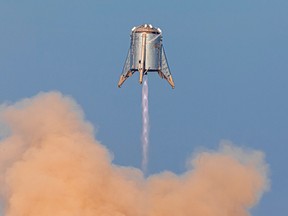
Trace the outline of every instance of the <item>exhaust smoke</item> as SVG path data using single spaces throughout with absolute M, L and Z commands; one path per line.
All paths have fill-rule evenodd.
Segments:
M 72 99 L 57 92 L 42 93 L 30 99 L 25 99 L 15 104 L 0 107 L 0 132 L 1 136 L 0 145 L 0 188 L 2 215 L 9 216 L 80 216 L 173 216 L 177 215 L 222 216 L 249 216 L 249 210 L 257 204 L 263 192 L 268 189 L 267 165 L 264 160 L 264 154 L 258 151 L 242 149 L 228 142 L 222 143 L 217 151 L 209 151 L 197 152 L 189 162 L 190 166 L 186 172 L 181 175 L 177 175 L 171 172 L 165 172 L 153 175 L 145 179 L 142 171 L 135 168 L 114 165 L 107 149 L 94 138 L 93 127 L 84 118 L 81 109 Z
M 148 80 L 147 76 L 144 76 L 144 80 L 142 90 L 142 170 L 144 173 L 144 175 L 147 171 L 148 157 L 149 137 L 149 111 L 148 88 Z

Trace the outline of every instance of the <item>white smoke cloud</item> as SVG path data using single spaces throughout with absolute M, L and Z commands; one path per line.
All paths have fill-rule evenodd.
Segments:
M 249 216 L 249 211 L 259 200 L 263 192 L 268 189 L 267 166 L 264 160 L 264 154 L 258 151 L 244 150 L 231 144 L 221 144 L 218 151 L 208 151 L 197 153 L 190 162 L 191 167 L 183 174 L 179 176 L 171 172 L 166 172 L 151 176 L 145 179 L 141 170 L 130 167 L 122 167 L 112 164 L 109 152 L 102 144 L 95 140 L 92 125 L 83 119 L 83 114 L 80 108 L 72 99 L 57 92 L 42 93 L 30 99 L 23 100 L 15 104 L 3 107 L 0 112 L 0 118 L 1 124 L 8 128 L 5 133 L 10 132 L 0 140 L 0 189 L 5 216 L 49 216 L 53 215 L 62 216 L 96 216 L 164 216 L 187 215 L 210 216 Z

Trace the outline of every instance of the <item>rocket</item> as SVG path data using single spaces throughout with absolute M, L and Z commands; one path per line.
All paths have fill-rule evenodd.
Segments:
M 162 42 L 162 32 L 160 28 L 156 28 L 149 24 L 144 24 L 137 27 L 132 28 L 130 37 L 131 37 L 130 47 L 128 53 L 118 85 L 119 88 L 128 77 L 132 76 L 136 71 L 139 72 L 139 83 L 142 84 L 143 76 L 151 72 L 157 72 L 161 78 L 166 79 L 173 89 L 175 87 L 169 67 Z

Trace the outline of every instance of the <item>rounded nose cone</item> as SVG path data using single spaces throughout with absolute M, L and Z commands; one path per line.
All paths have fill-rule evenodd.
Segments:
M 151 24 L 142 24 L 142 25 L 132 28 L 132 32 L 135 33 L 140 33 L 144 32 L 149 33 L 160 34 L 161 32 L 162 31 L 158 28 L 153 27 Z

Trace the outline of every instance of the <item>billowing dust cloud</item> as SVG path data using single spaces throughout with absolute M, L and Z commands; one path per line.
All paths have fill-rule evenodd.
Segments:
M 2 106 L 1 112 L 0 177 L 3 212 L 4 216 L 96 216 L 184 216 L 188 215 L 207 216 L 242 216 L 249 215 L 249 209 L 258 202 L 262 194 L 268 187 L 267 170 L 263 154 L 257 151 L 249 151 L 243 150 L 230 144 L 222 144 L 218 151 L 208 151 L 195 154 L 186 173 L 179 176 L 170 172 L 166 172 L 145 178 L 139 169 L 113 165 L 108 151 L 104 146 L 94 139 L 93 129 L 91 125 L 83 119 L 83 113 L 77 104 L 70 98 L 55 92 L 50 93 L 42 93 L 31 99 L 26 99 L 13 105 Z

